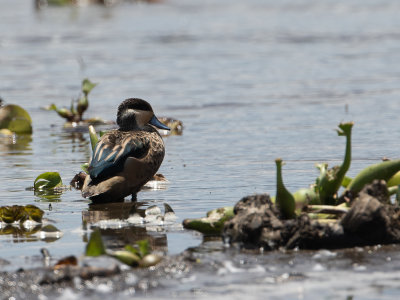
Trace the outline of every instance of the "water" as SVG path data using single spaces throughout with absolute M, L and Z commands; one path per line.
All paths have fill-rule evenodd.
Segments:
M 162 251 L 172 256 L 202 243 L 202 236 L 178 227 L 184 218 L 199 217 L 212 208 L 234 205 L 244 195 L 264 192 L 275 193 L 275 158 L 282 157 L 286 164 L 283 171 L 286 185 L 292 192 L 313 182 L 318 174 L 313 164 L 326 161 L 331 165 L 340 164 L 344 151 L 344 139 L 337 136 L 334 130 L 340 121 L 354 121 L 353 142 L 353 160 L 349 175 L 353 176 L 366 165 L 377 162 L 383 157 L 398 158 L 398 126 L 400 83 L 400 20 L 398 16 L 400 5 L 397 1 L 312 1 L 185 1 L 171 0 L 152 5 L 129 2 L 107 8 L 96 5 L 81 7 L 50 7 L 36 12 L 31 1 L 3 0 L 0 15 L 0 95 L 6 102 L 22 105 L 32 115 L 34 131 L 31 137 L 18 137 L 16 144 L 8 139 L 0 140 L 0 204 L 37 204 L 65 235 L 53 243 L 18 241 L 10 235 L 0 236 L 0 257 L 12 264 L 0 267 L 6 270 L 39 265 L 40 249 L 46 246 L 55 259 L 68 255 L 82 256 L 88 233 L 81 219 L 90 208 L 77 190 L 68 190 L 50 204 L 27 190 L 36 176 L 45 171 L 58 171 L 66 184 L 90 157 L 87 133 L 70 133 L 62 128 L 63 122 L 55 113 L 40 109 L 52 103 L 66 107 L 79 93 L 81 79 L 87 77 L 100 84 L 90 93 L 90 106 L 86 116 L 115 120 L 116 106 L 127 97 L 142 97 L 151 103 L 157 115 L 173 117 L 184 121 L 184 135 L 165 138 L 166 156 L 160 171 L 171 182 L 166 190 L 139 192 L 138 201 L 151 205 L 171 204 L 178 217 L 177 225 L 149 235 L 160 242 Z M 272 253 L 257 256 L 221 251 L 203 254 L 203 259 L 217 262 L 218 267 L 205 268 L 170 286 L 167 294 L 183 298 L 191 296 L 239 299 L 251 292 L 255 299 L 267 294 L 272 297 L 342 299 L 353 296 L 357 299 L 398 298 L 400 293 L 397 286 L 399 264 L 396 259 L 384 260 L 388 257 L 397 257 L 398 247 L 373 250 L 361 264 L 351 255 L 347 258 L 343 251 L 328 260 L 317 261 L 311 257 L 316 253 L 300 252 L 286 254 Z M 123 236 L 131 236 L 135 228 L 125 228 L 113 242 L 123 243 Z M 166 296 L 160 288 L 147 297 Z

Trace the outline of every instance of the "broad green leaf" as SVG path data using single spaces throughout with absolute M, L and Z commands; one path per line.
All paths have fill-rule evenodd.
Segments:
M 97 84 L 98 83 L 93 83 L 88 79 L 87 78 L 82 81 L 82 92 L 83 92 L 86 97 L 90 92 Z
M 102 255 L 106 253 L 103 242 L 102 240 L 100 231 L 97 229 L 91 233 L 89 241 L 86 247 L 86 250 L 85 255 L 88 256 L 98 256 Z
M 43 218 L 44 211 L 37 207 L 33 205 L 26 205 L 24 208 L 25 211 L 28 217 L 32 220 L 39 223 L 42 221 L 42 216 Z
M 34 189 L 37 190 L 41 190 L 52 189 L 54 188 L 62 185 L 62 180 L 58 172 L 46 172 L 41 174 L 35 179 L 34 184 Z
M 0 129 L 3 128 L 8 129 L 16 133 L 32 133 L 32 127 L 31 125 L 32 121 L 30 116 L 26 110 L 21 107 L 17 105 L 7 105 L 0 108 Z

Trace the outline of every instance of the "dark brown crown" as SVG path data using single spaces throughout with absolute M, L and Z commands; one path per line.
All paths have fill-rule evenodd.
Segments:
M 128 125 L 127 122 L 131 123 L 132 121 L 136 122 L 136 120 L 125 120 L 123 117 L 123 113 L 128 109 L 147 111 L 153 112 L 152 108 L 150 104 L 144 100 L 137 98 L 130 98 L 125 100 L 119 105 L 117 115 L 117 124 L 122 128 L 126 127 Z M 131 117 L 134 118 L 134 116 Z

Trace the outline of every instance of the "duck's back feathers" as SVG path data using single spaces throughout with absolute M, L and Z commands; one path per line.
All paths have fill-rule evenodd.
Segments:
M 144 156 L 149 149 L 149 140 L 140 134 L 121 132 L 116 130 L 104 135 L 99 141 L 94 149 L 92 158 L 88 168 L 89 174 L 92 179 L 100 179 L 116 173 L 122 170 L 125 162 L 128 157 L 140 158 Z

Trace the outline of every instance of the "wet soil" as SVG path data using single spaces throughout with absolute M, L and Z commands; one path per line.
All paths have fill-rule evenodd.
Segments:
M 262 247 L 267 250 L 274 250 L 282 247 L 286 249 L 333 249 L 380 244 L 400 243 L 400 212 L 399 207 L 389 204 L 389 195 L 384 181 L 376 181 L 372 184 L 368 185 L 355 197 L 347 199 L 352 203 L 351 209 L 340 219 L 327 221 L 312 219 L 305 213 L 294 219 L 284 220 L 271 201 L 269 195 L 265 194 L 245 197 L 237 203 L 234 209 L 235 216 L 229 221 L 225 223 L 223 235 L 230 243 L 238 243 L 247 248 Z

